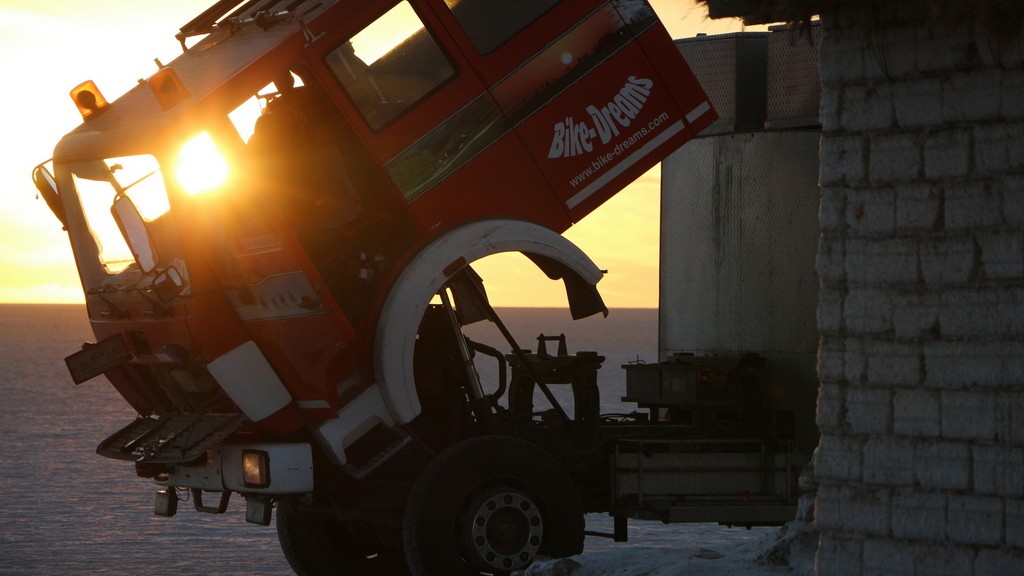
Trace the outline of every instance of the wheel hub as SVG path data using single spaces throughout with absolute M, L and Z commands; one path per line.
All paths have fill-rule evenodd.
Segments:
M 470 544 L 477 556 L 486 566 L 504 571 L 520 569 L 530 564 L 536 557 L 543 538 L 544 527 L 540 511 L 530 498 L 519 492 L 507 491 L 493 494 L 482 500 L 477 507 L 470 509 L 471 515 Z

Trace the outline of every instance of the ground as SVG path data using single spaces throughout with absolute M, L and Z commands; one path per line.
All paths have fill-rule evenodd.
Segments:
M 781 528 L 759 529 L 752 533 L 737 529 L 728 529 L 711 525 L 697 525 L 661 532 L 650 546 L 641 544 L 617 545 L 613 544 L 598 546 L 575 558 L 539 562 L 522 572 L 521 576 L 772 576 L 788 574 L 810 576 L 814 575 L 814 558 L 817 542 L 817 535 L 812 525 L 805 522 L 794 521 Z M 669 544 L 674 536 L 678 536 L 679 545 L 674 547 Z

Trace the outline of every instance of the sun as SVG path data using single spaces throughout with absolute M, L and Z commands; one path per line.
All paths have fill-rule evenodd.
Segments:
M 204 131 L 183 145 L 181 149 L 175 169 L 175 175 L 179 183 L 188 194 L 193 195 L 205 193 L 220 187 L 227 181 L 230 171 L 228 163 L 208 133 Z

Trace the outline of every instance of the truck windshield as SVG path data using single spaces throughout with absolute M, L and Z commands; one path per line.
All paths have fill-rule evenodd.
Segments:
M 146 222 L 154 222 L 168 212 L 170 207 L 164 182 L 157 159 L 150 155 L 139 155 L 74 163 L 69 167 L 75 189 L 89 230 L 97 246 L 100 262 L 110 275 L 122 272 L 134 263 L 134 258 L 111 212 L 111 207 L 117 194 L 130 197 Z

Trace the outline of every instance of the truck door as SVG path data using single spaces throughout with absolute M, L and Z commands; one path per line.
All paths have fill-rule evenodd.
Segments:
M 499 3 L 482 0 L 446 0 L 437 12 L 472 67 L 480 73 L 502 111 L 507 116 L 546 179 L 562 209 L 576 222 L 655 164 L 655 160 L 679 146 L 715 118 L 713 109 L 650 6 L 642 0 L 533 0 Z
M 424 236 L 434 237 L 463 223 L 484 218 L 507 217 L 524 219 L 562 230 L 568 225 L 567 214 L 551 196 L 549 188 L 526 150 L 512 133 L 507 120 L 477 74 L 437 20 L 437 14 L 425 6 L 423 0 L 403 0 L 373 14 L 364 9 L 363 26 L 320 43 L 326 47 L 322 55 L 327 82 L 342 90 L 343 105 L 353 112 L 357 132 L 414 215 Z

